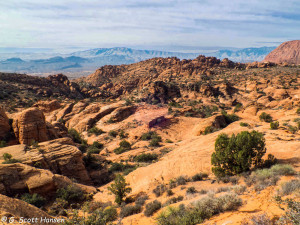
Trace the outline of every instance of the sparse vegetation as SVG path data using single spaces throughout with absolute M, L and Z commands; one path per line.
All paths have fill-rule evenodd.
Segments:
M 270 129 L 275 130 L 277 130 L 279 127 L 279 122 L 277 121 L 273 122 L 271 122 L 270 125 Z
M 56 193 L 56 197 L 64 200 L 68 202 L 68 203 L 77 202 L 83 201 L 85 198 L 84 192 L 78 187 L 77 187 L 73 185 L 68 185 L 67 187 L 58 189 Z
M 140 213 L 142 210 L 142 209 L 141 205 L 128 205 L 130 206 L 125 206 L 121 208 L 120 215 L 121 218 L 128 217 L 128 216 Z
M 143 153 L 134 157 L 134 161 L 141 162 L 151 162 L 158 159 L 158 155 L 154 153 L 153 154 L 151 153 Z
M 4 164 L 8 164 L 17 163 L 21 161 L 13 158 L 12 159 L 12 155 L 8 153 L 4 153 L 3 156 L 4 162 L 1 163 Z
M 45 205 L 46 201 L 46 199 L 38 194 L 36 193 L 32 194 L 26 193 L 21 196 L 21 200 L 25 201 L 26 202 L 39 208 L 40 208 Z
M 104 133 L 104 131 L 96 127 L 92 127 L 92 128 L 88 130 L 88 134 L 91 135 L 91 134 L 100 135 L 103 133 Z
M 170 207 L 158 215 L 157 220 L 158 224 L 163 225 L 178 225 L 185 224 L 194 225 L 202 223 L 205 220 L 219 213 L 227 211 L 235 210 L 242 205 L 242 200 L 237 196 L 233 194 L 227 194 L 219 197 L 211 196 L 205 197 L 199 200 L 192 205 L 188 207 L 181 205 L 178 207 Z
M 195 181 L 201 181 L 209 176 L 208 175 L 207 173 L 197 173 L 199 174 L 194 174 L 196 175 L 192 176 L 192 180 Z
M 266 122 L 270 123 L 271 121 L 272 123 L 272 119 L 271 115 L 264 112 L 262 112 L 259 117 L 260 120 Z
M 124 198 L 125 198 L 127 194 L 131 192 L 131 187 L 130 189 L 128 182 L 127 184 L 123 175 L 117 174 L 113 184 L 110 185 L 110 187 L 108 187 L 108 189 L 111 193 L 115 195 L 115 202 L 119 205 L 121 205 L 122 202 L 124 202 Z
M 131 150 L 131 145 L 128 141 L 124 140 L 123 140 L 119 143 L 119 147 L 115 149 L 114 150 L 115 153 L 117 154 L 121 154 L 127 151 Z
M 148 217 L 152 216 L 154 213 L 160 209 L 162 205 L 160 204 L 162 203 L 156 200 L 154 200 L 154 201 L 147 204 L 146 204 L 145 208 L 144 215 Z
M 245 127 L 249 127 L 249 124 L 244 122 L 242 122 L 241 121 L 240 126 Z

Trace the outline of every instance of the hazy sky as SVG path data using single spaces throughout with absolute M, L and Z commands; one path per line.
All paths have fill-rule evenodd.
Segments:
M 0 47 L 48 47 L 52 48 L 79 47 L 89 47 L 137 46 L 147 48 L 151 46 L 224 46 L 241 47 L 278 45 L 279 42 L 290 40 L 300 39 L 300 0 L 294 0 L 157 0 L 1 0 L 0 5 Z

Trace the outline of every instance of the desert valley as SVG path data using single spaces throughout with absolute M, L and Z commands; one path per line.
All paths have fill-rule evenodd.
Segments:
M 72 80 L 62 74 L 41 77 L 12 73 L 0 73 L 0 217 L 3 224 L 46 224 L 40 218 L 48 218 L 47 224 L 76 224 L 85 225 L 108 224 L 141 225 L 159 224 L 163 225 L 222 224 L 264 225 L 279 224 L 300 224 L 300 41 L 291 41 L 282 44 L 268 55 L 263 62 L 241 63 L 202 56 L 189 60 L 174 58 L 154 58 L 128 65 L 103 66 L 88 76 Z

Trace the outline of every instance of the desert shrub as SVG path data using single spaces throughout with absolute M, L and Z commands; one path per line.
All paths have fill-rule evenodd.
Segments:
M 277 164 L 278 161 L 276 157 L 275 159 L 275 156 L 271 154 L 268 154 L 268 155 L 267 159 L 263 161 L 263 163 L 262 167 L 265 168 L 269 168 L 274 165 Z
M 65 200 L 58 198 L 56 198 L 56 199 L 52 205 L 51 206 L 49 210 L 49 214 L 53 215 L 66 216 L 67 214 L 65 208 L 69 207 L 68 206 L 68 202 Z
M 3 156 L 4 162 L 3 160 L 2 164 L 9 164 L 21 162 L 22 161 L 12 158 L 12 155 L 8 153 L 4 153 Z
M 115 202 L 119 205 L 121 205 L 122 202 L 124 202 L 124 198 L 125 198 L 127 194 L 131 192 L 131 187 L 130 189 L 128 182 L 127 184 L 123 175 L 117 174 L 113 184 L 111 184 L 108 188 L 108 189 L 111 193 L 115 195 Z
M 254 188 L 257 192 L 258 191 L 265 189 L 267 187 L 271 186 L 276 185 L 278 180 L 279 180 L 281 173 L 277 173 L 276 171 L 272 169 L 274 166 L 269 169 L 266 169 L 258 170 L 254 172 L 252 172 L 250 176 L 245 179 L 245 184 L 246 182 L 247 186 L 255 185 Z
M 117 154 L 121 154 L 127 151 L 131 150 L 131 145 L 128 141 L 124 140 L 123 140 L 119 143 L 119 147 L 115 149 L 114 150 L 115 153 Z
M 184 176 L 180 176 L 176 178 L 176 181 L 177 185 L 185 185 L 187 181 L 187 180 Z
M 166 139 L 165 142 L 168 143 L 173 143 L 173 141 L 169 139 Z
M 6 141 L 2 141 L 4 140 L 0 141 L 0 148 L 6 147 L 7 145 Z
M 109 131 L 108 135 L 112 137 L 117 137 L 118 133 L 117 131 L 112 130 L 110 131 Z
M 296 173 L 295 169 L 290 165 L 286 164 L 277 164 L 273 166 L 270 169 L 270 171 L 276 175 L 284 176 L 288 176 L 295 175 Z
M 147 195 L 143 195 L 139 197 L 135 200 L 135 204 L 138 205 L 142 206 L 146 203 L 145 202 L 148 198 L 148 196 Z
M 99 154 L 100 152 L 103 148 L 103 144 L 95 141 L 94 143 L 93 141 L 93 144 L 87 148 L 87 152 L 93 154 Z
M 227 124 L 229 124 L 239 120 L 240 118 L 235 114 L 228 114 L 226 111 L 222 110 L 222 112 L 221 112 L 224 117 Z
M 154 147 L 159 147 L 160 145 L 160 140 L 158 139 L 153 139 L 149 142 L 149 146 Z
M 154 213 L 160 209 L 162 205 L 160 204 L 162 203 L 156 200 L 154 200 L 154 201 L 147 204 L 146 204 L 145 208 L 144 215 L 148 217 L 152 216 Z
M 281 187 L 280 191 L 278 192 L 282 195 L 289 195 L 295 192 L 298 192 L 300 195 L 300 179 L 296 179 L 289 181 L 282 184 Z
M 255 215 L 251 217 L 248 221 L 244 221 L 243 220 L 242 225 L 272 225 L 274 224 L 271 220 L 267 214 L 258 214 L 260 215 Z
M 262 112 L 259 117 L 260 120 L 266 122 L 270 122 L 268 123 L 272 122 L 272 118 L 271 115 L 264 112 Z
M 218 129 L 212 126 L 209 126 L 205 127 L 203 134 L 206 135 L 214 132 L 218 130 Z
M 212 155 L 211 162 L 213 166 L 212 170 L 214 174 L 218 177 L 229 175 L 235 175 L 250 170 L 251 168 L 260 166 L 262 162 L 262 158 L 266 151 L 265 144 L 265 140 L 262 133 L 255 131 L 250 132 L 246 131 L 242 131 L 242 132 L 236 135 L 233 134 L 230 139 L 227 134 L 222 134 L 217 137 L 215 144 L 215 151 Z
M 299 107 L 296 111 L 297 114 L 300 115 L 300 109 Z
M 120 139 L 122 139 L 128 137 L 128 136 L 127 132 L 126 134 L 124 130 L 120 130 L 119 135 Z
M 91 135 L 91 134 L 100 135 L 105 132 L 103 130 L 96 127 L 92 127 L 92 128 L 88 130 L 88 134 Z
M 171 196 L 174 195 L 174 192 L 170 189 L 168 189 L 167 192 L 167 196 Z
M 201 189 L 199 192 L 199 194 L 203 194 L 201 195 L 206 194 L 207 194 L 208 191 L 204 189 Z
M 235 112 L 241 111 L 240 110 L 242 107 L 242 105 L 243 104 L 239 103 L 235 106 L 234 111 Z
M 214 215 L 223 212 L 227 211 L 234 210 L 241 206 L 242 200 L 233 194 L 227 194 L 216 198 L 215 196 L 211 196 L 205 197 L 193 203 L 194 204 L 186 208 L 183 204 L 178 207 L 169 207 L 158 216 L 157 219 L 158 224 L 163 225 L 178 225 L 185 224 L 194 225 L 202 223 L 206 219 L 208 219 Z
M 270 129 L 275 130 L 277 130 L 279 127 L 279 122 L 277 121 L 273 122 L 271 122 L 270 125 Z
M 179 202 L 183 200 L 183 196 L 177 196 L 179 197 L 174 197 L 167 200 L 163 205 L 163 207 L 167 206 L 171 204 L 173 204 Z
M 176 180 L 175 179 L 171 179 L 169 182 L 169 188 L 171 188 L 171 189 L 176 187 L 177 185 Z
M 77 143 L 81 144 L 82 143 L 82 139 L 80 133 L 76 130 L 72 128 L 68 130 L 68 133 L 71 137 L 74 142 Z
M 121 208 L 120 215 L 119 215 L 121 218 L 128 217 L 128 216 L 140 213 L 142 210 L 142 209 L 141 205 L 132 205 L 134 206 L 129 205 L 127 206 L 125 206 Z
M 240 122 L 240 126 L 244 127 L 248 127 L 249 125 L 249 124 L 244 122 Z
M 209 176 L 208 175 L 207 173 L 198 173 L 193 176 L 192 177 L 192 181 L 201 181 Z
M 192 194 L 197 193 L 197 189 L 196 191 L 195 187 L 190 187 L 186 190 L 186 194 Z
M 231 190 L 234 192 L 239 195 L 244 193 L 246 190 L 247 189 L 246 186 L 242 185 L 236 185 L 232 187 L 231 186 Z
M 153 192 L 156 196 L 157 197 L 161 196 L 166 190 L 166 186 L 163 184 L 158 185 L 154 190 L 153 188 Z
M 292 133 L 293 134 L 294 134 L 298 131 L 298 127 L 296 126 L 288 125 L 288 131 Z
M 83 160 L 84 164 L 87 169 L 96 170 L 101 169 L 103 167 L 100 161 L 99 161 L 93 156 L 91 152 L 88 152 L 83 158 Z
M 283 204 L 287 206 L 285 207 L 281 207 L 282 209 L 286 208 L 285 210 L 285 214 L 282 216 L 278 222 L 278 224 L 283 225 L 289 224 L 294 225 L 299 225 L 300 223 L 300 202 L 290 199 L 282 200 L 281 197 L 278 196 L 276 199 L 279 204 Z
M 161 137 L 154 131 L 150 131 L 146 133 L 144 133 L 142 134 L 140 139 L 143 140 L 160 139 L 161 142 Z
M 231 191 L 231 187 L 227 186 L 223 187 L 219 187 L 216 191 L 216 193 L 229 192 Z
M 85 198 L 84 192 L 78 187 L 77 187 L 73 185 L 68 185 L 67 187 L 61 188 L 57 190 L 56 195 L 57 198 L 60 198 L 70 203 L 73 202 L 79 202 L 84 200 Z
M 80 225 L 106 225 L 115 220 L 116 218 L 117 220 L 117 210 L 113 207 L 109 207 L 105 209 L 101 209 L 97 210 L 86 217 L 84 216 L 79 216 L 79 215 L 78 211 L 75 211 L 71 218 L 67 219 L 64 224 L 67 225 L 75 225 L 73 224 Z
M 143 153 L 134 157 L 134 161 L 141 162 L 150 162 L 154 160 L 157 160 L 158 156 L 158 155 L 154 153 L 155 154 L 147 153 Z
M 128 169 L 132 169 L 136 167 L 133 165 L 131 165 L 127 163 L 128 164 L 119 163 L 115 162 L 117 163 L 112 163 L 108 170 L 113 173 L 114 172 L 123 172 Z
M 171 107 L 178 108 L 182 108 L 182 107 L 179 103 L 175 102 L 170 102 L 169 105 Z
M 21 196 L 21 200 L 25 201 L 26 202 L 39 208 L 45 205 L 46 203 L 46 199 L 38 194 L 36 193 L 32 194 L 26 193 Z

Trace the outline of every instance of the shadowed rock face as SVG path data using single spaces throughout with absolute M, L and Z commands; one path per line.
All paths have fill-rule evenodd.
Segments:
M 268 54 L 264 60 L 265 61 L 267 61 L 275 63 L 281 63 L 296 64 L 300 64 L 300 40 L 296 40 L 294 41 L 290 41 L 282 43 L 279 47 L 274 50 L 269 54 Z
M 5 111 L 3 110 L 1 106 L 0 107 L 0 140 L 4 138 L 9 131 L 10 129 L 9 121 L 7 116 L 6 115 Z

